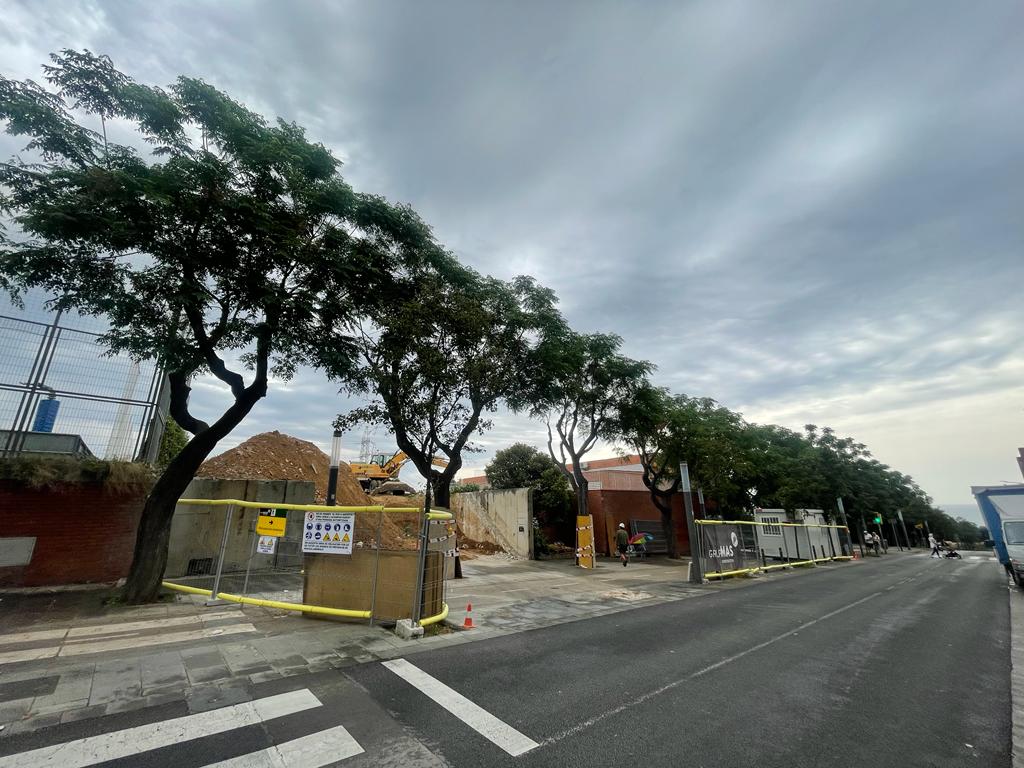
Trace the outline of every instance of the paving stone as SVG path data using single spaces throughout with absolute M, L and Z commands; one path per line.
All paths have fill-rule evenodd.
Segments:
M 228 679 L 232 677 L 230 669 L 225 665 L 193 669 L 188 669 L 188 676 L 189 682 L 193 685 L 218 681 Z
M 173 685 L 188 686 L 188 678 L 181 652 L 165 652 L 145 656 L 140 659 L 140 673 L 143 690 Z
M 268 671 L 255 673 L 248 675 L 248 678 L 252 684 L 257 685 L 265 682 L 280 679 L 284 676 L 279 672 L 272 670 Z
M 0 724 L 6 725 L 22 719 L 30 712 L 33 698 L 20 699 L 12 700 L 0 703 Z
M 194 713 L 200 712 L 249 701 L 253 698 L 247 686 L 236 682 L 227 684 L 198 686 L 190 690 L 186 696 L 189 712 Z
M 137 698 L 141 696 L 141 677 L 138 659 L 133 660 L 119 660 L 111 662 L 105 662 L 97 664 L 89 698 L 89 704 L 108 704 L 114 702 Z
M 53 693 L 57 686 L 59 679 L 59 675 L 46 675 L 25 680 L 0 683 L 0 703 L 19 699 L 32 698 Z
M 75 722 L 96 717 L 101 717 L 106 714 L 107 705 L 106 704 L 95 705 L 66 710 L 61 715 L 61 723 Z
M 13 736 L 19 733 L 25 733 L 34 731 L 40 729 L 54 726 L 60 724 L 61 713 L 51 713 L 17 721 L 8 725 L 2 733 L 5 736 Z

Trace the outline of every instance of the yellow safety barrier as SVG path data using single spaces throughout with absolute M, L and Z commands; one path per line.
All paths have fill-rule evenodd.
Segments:
M 221 592 L 216 595 L 216 599 L 242 604 L 323 615 L 336 616 L 350 618 L 371 618 L 371 611 L 359 611 L 344 609 L 339 609 L 320 606 L 250 598 Z M 168 589 L 190 594 L 195 594 L 213 598 L 212 591 L 204 589 L 163 581 L 162 586 Z M 442 603 L 442 610 L 440 614 L 420 620 L 420 625 L 428 625 L 442 621 L 448 616 L 449 608 L 446 603 Z
M 417 513 L 422 512 L 422 507 L 390 507 L 382 505 L 342 506 L 335 506 L 270 502 L 257 502 L 232 499 L 179 499 L 177 504 L 207 506 L 224 506 L 231 505 L 249 508 L 268 508 L 310 511 L 316 511 L 365 513 L 372 512 L 403 513 Z M 445 520 L 454 519 L 454 515 L 446 510 L 432 510 L 426 514 L 429 520 Z

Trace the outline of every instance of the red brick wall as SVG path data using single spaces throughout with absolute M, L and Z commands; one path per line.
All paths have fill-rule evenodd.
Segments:
M 0 537 L 37 537 L 31 562 L 27 566 L 0 567 L 0 587 L 26 587 L 81 583 L 112 582 L 127 575 L 131 561 L 137 527 L 145 496 L 143 490 L 122 494 L 110 494 L 97 484 L 71 484 L 55 489 L 38 490 L 0 480 Z
M 601 490 L 589 490 L 588 495 L 588 505 L 594 520 L 596 546 L 599 553 L 609 555 L 614 549 L 614 535 L 619 523 L 625 523 L 631 533 L 630 519 L 661 520 L 661 513 L 651 500 L 649 492 L 645 491 Z M 683 494 L 675 494 L 673 498 L 673 519 L 675 536 L 679 554 L 685 556 L 690 554 L 689 540 L 683 507 Z M 692 494 L 695 511 L 699 509 L 697 495 Z

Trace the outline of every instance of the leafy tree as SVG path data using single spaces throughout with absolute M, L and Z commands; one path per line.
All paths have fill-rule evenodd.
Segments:
M 430 486 L 435 504 L 447 508 L 450 500 L 450 484 L 462 465 L 462 452 L 474 449 L 469 439 L 491 427 L 484 415 L 495 410 L 500 402 L 519 402 L 524 395 L 523 382 L 534 357 L 535 337 L 542 328 L 561 322 L 553 293 L 526 276 L 507 283 L 449 263 L 437 271 L 410 279 L 400 300 L 381 303 L 371 308 L 358 330 L 359 367 L 349 376 L 345 388 L 350 394 L 376 396 L 371 403 L 338 418 L 336 426 L 345 429 L 357 423 L 385 423 L 394 434 L 398 447 L 407 454 Z M 448 465 L 440 469 L 430 462 L 436 452 L 448 457 Z
M 162 437 L 156 464 L 159 469 L 165 469 L 170 463 L 183 449 L 187 445 L 189 438 L 187 434 L 177 423 L 173 418 L 168 418 Z
M 0 116 L 10 134 L 27 136 L 34 163 L 17 160 L 0 165 L 0 211 L 13 219 L 21 235 L 1 240 L 0 285 L 16 298 L 26 289 L 39 286 L 56 296 L 51 305 L 109 317 L 110 329 L 100 340 L 110 350 L 157 361 L 169 374 L 172 418 L 194 436 L 168 464 L 146 500 L 124 596 L 130 602 L 152 601 L 159 592 L 174 505 L 202 462 L 266 394 L 270 375 L 288 378 L 299 364 L 328 358 L 336 375 L 346 371 L 354 350 L 344 333 L 362 306 L 387 294 L 399 275 L 437 254 L 429 230 L 412 211 L 352 190 L 339 175 L 339 162 L 324 146 L 307 140 L 301 127 L 281 120 L 273 125 L 200 79 L 181 77 L 166 90 L 136 83 L 101 56 L 64 50 L 46 70 L 46 78 L 57 91 L 0 77 Z M 190 383 L 209 372 L 230 390 L 231 403 L 208 424 L 190 411 Z M 112 143 L 87 125 L 90 120 L 102 128 L 112 119 L 133 127 L 150 152 Z M 312 350 L 312 339 L 335 338 L 330 350 Z
M 516 443 L 508 447 L 498 451 L 485 470 L 489 485 L 496 489 L 506 489 L 531 487 L 547 470 L 558 467 L 548 455 L 524 443 Z
M 523 443 L 517 443 L 497 452 L 485 469 L 490 486 L 496 489 L 519 488 L 531 488 L 533 492 L 533 506 L 534 514 L 542 524 L 557 527 L 564 527 L 571 517 L 572 497 L 569 485 L 556 464 L 547 454 Z
M 546 420 L 548 435 L 547 450 L 575 491 L 577 502 L 577 514 L 588 515 L 587 482 L 581 466 L 583 457 L 604 437 L 613 438 L 619 412 L 646 382 L 646 376 L 655 368 L 649 362 L 633 360 L 620 354 L 621 338 L 610 334 L 581 334 L 565 329 L 558 329 L 543 339 L 539 348 L 529 400 L 533 416 Z

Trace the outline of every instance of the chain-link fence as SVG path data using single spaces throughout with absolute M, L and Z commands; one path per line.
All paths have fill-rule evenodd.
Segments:
M 189 551 L 175 558 L 166 575 L 166 586 L 231 601 L 308 613 L 391 623 L 407 617 L 428 624 L 446 615 L 445 588 L 454 563 L 455 527 L 453 516 L 445 510 L 422 511 L 411 507 L 349 507 L 226 500 L 192 499 L 179 502 L 208 521 L 202 532 L 189 538 Z
M 44 454 L 58 453 L 111 459 L 155 461 L 167 416 L 169 396 L 161 370 L 151 361 L 136 362 L 126 355 L 111 355 L 98 343 L 102 332 L 85 329 L 91 319 L 60 313 L 49 315 L 37 312 L 38 319 L 0 314 L 0 338 L 4 339 L 0 361 L 0 456 L 23 453 Z
M 706 578 L 719 578 L 797 566 L 811 566 L 822 563 L 852 559 L 853 543 L 847 526 L 836 525 L 782 522 L 696 520 L 697 546 L 702 574 Z

